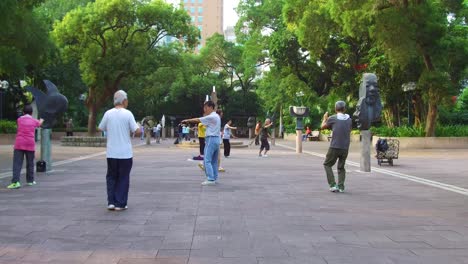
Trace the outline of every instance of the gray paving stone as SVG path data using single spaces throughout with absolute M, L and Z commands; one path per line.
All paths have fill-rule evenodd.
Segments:
M 87 264 L 108 263 L 226 264 L 327 263 L 445 263 L 468 263 L 468 233 L 466 196 L 373 172 L 368 174 L 357 172 L 357 168 L 347 165 L 347 191 L 343 194 L 328 193 L 322 164 L 324 159 L 306 154 L 298 155 L 288 149 L 274 147 L 268 159 L 255 158 L 256 149 L 234 149 L 232 159 L 222 160 L 227 172 L 221 174 L 218 186 L 200 187 L 203 177 L 195 162 L 186 161 L 197 151 L 174 148 L 168 141 L 160 145 L 136 147 L 129 199 L 129 209 L 122 212 L 106 211 L 105 180 L 105 157 L 101 156 L 57 166 L 57 171 L 48 176 L 37 174 L 38 185 L 17 190 L 0 189 L 0 263 L 83 263 Z M 468 157 L 468 152 L 442 152 L 423 150 L 409 154 L 402 153 L 402 157 L 394 167 L 384 167 L 389 170 L 468 187 L 468 179 L 459 175 L 461 169 L 454 166 L 443 170 L 444 176 L 437 175 L 437 165 L 449 164 L 454 165 Z M 71 149 L 54 145 L 54 161 L 89 154 L 96 149 Z M 327 150 L 327 143 L 304 144 L 304 150 L 323 153 Z M 356 162 L 359 152 L 352 146 L 349 159 Z M 0 165 L 6 164 L 4 157 L 5 147 L 0 146 Z M 6 186 L 9 179 L 0 179 L 0 186 Z M 447 155 L 453 159 L 439 160 Z M 429 161 L 432 168 L 426 168 Z

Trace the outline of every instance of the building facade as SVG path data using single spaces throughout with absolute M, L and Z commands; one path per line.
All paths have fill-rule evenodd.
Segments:
M 183 7 L 192 18 L 192 22 L 200 31 L 201 38 L 200 40 L 200 44 L 197 48 L 197 51 L 206 44 L 206 39 L 216 33 L 223 35 L 223 0 L 180 0 L 180 2 Z

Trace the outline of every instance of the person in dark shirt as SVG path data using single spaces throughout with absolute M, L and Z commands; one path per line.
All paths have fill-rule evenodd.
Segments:
M 270 144 L 269 146 L 268 138 L 270 137 L 269 130 L 269 129 L 272 125 L 271 120 L 266 118 L 264 126 L 261 128 L 260 133 L 260 140 L 261 144 L 259 153 L 259 157 L 268 157 L 267 154 L 267 153 L 270 149 Z M 262 156 L 262 152 L 264 149 L 264 153 Z
M 335 104 L 336 115 L 328 116 L 328 111 L 324 114 L 321 126 L 322 129 L 332 129 L 332 139 L 324 163 L 323 163 L 327 177 L 328 183 L 330 188 L 329 190 L 333 192 L 344 192 L 345 187 L 344 184 L 346 172 L 345 169 L 345 165 L 348 153 L 350 142 L 350 134 L 352 126 L 352 120 L 348 114 L 345 114 L 346 109 L 346 105 L 344 101 L 337 101 Z M 336 183 L 332 168 L 338 159 L 337 171 L 338 169 L 338 185 Z

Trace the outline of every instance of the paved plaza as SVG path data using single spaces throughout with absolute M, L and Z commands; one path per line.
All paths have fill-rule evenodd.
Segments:
M 402 150 L 393 167 L 387 165 L 379 167 L 373 158 L 371 174 L 359 172 L 359 145 L 353 142 L 347 168 L 346 193 L 329 193 L 322 164 L 329 142 L 304 142 L 304 154 L 295 154 L 293 141 L 277 140 L 268 158 L 259 158 L 257 148 L 232 149 L 230 158 L 222 162 L 227 171 L 220 174 L 220 182 L 215 186 L 201 186 L 204 177 L 196 162 L 188 160 L 197 153 L 197 149 L 176 148 L 169 139 L 162 144 L 139 145 L 142 141 L 134 139 L 134 163 L 131 176 L 128 210 L 119 212 L 107 210 L 105 177 L 106 165 L 104 148 L 63 147 L 54 141 L 53 152 L 54 168 L 49 175 L 42 173 L 36 175 L 37 186 L 9 190 L 4 187 L 10 182 L 12 146 L 0 145 L 0 263 L 30 264 L 34 263 L 203 264 L 293 264 L 406 263 L 437 264 L 468 263 L 468 150 Z

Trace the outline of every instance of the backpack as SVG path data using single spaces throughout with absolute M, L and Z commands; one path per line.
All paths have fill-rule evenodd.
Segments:
M 377 151 L 382 152 L 386 152 L 389 148 L 388 144 L 387 139 L 378 139 L 377 144 L 376 142 L 376 147 Z

